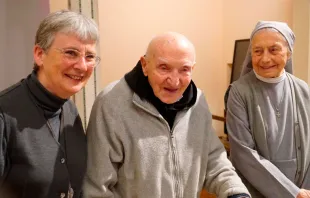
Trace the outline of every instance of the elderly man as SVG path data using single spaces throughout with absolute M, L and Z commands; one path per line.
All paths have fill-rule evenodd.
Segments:
M 90 19 L 80 14 L 69 11 L 60 11 L 49 15 L 41 22 L 36 34 L 34 50 L 34 70 L 28 77 L 0 93 L 0 198 L 33 198 L 80 197 L 82 183 L 86 169 L 86 138 L 79 115 L 75 106 L 68 98 L 81 90 L 91 75 L 94 68 L 100 60 L 96 55 L 96 46 L 98 39 L 98 29 L 96 24 Z
M 88 150 L 88 164 L 86 180 L 84 186 L 84 198 L 115 197 L 130 198 L 134 197 L 149 198 L 169 197 L 186 198 L 199 197 L 203 187 L 210 192 L 215 193 L 221 198 L 234 197 L 248 197 L 248 192 L 228 160 L 224 149 L 211 126 L 211 116 L 204 96 L 191 80 L 192 72 L 195 62 L 195 50 L 193 45 L 187 38 L 177 33 L 168 32 L 157 36 L 150 42 L 146 53 L 140 60 L 135 68 L 119 81 L 110 85 L 98 96 L 92 110 L 89 126 L 87 130 Z

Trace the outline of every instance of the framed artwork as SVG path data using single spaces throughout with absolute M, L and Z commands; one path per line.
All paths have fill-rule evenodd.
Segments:
M 242 69 L 242 65 L 247 53 L 248 48 L 250 43 L 250 39 L 242 39 L 240 40 L 235 40 L 234 52 L 233 59 L 231 76 L 230 83 L 231 83 L 238 79 L 240 76 Z
M 231 74 L 230 84 L 237 80 L 239 78 L 242 71 L 242 65 L 247 53 L 248 48 L 250 43 L 250 39 L 242 39 L 240 40 L 235 40 L 234 52 L 233 57 L 232 69 Z M 224 134 L 228 134 L 228 133 L 226 125 L 226 116 L 227 102 L 230 88 L 229 86 L 225 93 L 224 98 L 225 107 L 224 114 Z

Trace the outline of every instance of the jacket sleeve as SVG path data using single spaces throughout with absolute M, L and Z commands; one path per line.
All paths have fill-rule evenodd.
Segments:
M 211 193 L 215 193 L 219 198 L 225 198 L 236 195 L 240 194 L 244 194 L 249 195 L 249 193 L 247 189 L 240 179 L 231 163 L 227 157 L 227 154 L 222 143 L 221 143 L 212 126 L 212 121 L 210 112 L 208 113 L 207 126 L 208 126 L 207 131 L 209 134 L 208 142 L 209 146 L 208 153 L 208 160 L 204 187 L 205 187 L 207 191 Z
M 118 128 L 119 124 L 115 123 L 116 122 L 113 118 L 113 113 L 109 105 L 105 105 L 105 99 L 98 97 L 93 105 L 91 114 L 87 130 L 88 154 L 86 177 L 85 178 L 83 188 L 83 197 L 88 198 L 108 198 L 115 198 L 115 193 L 114 188 L 118 181 L 117 173 L 123 159 L 123 150 L 122 145 L 115 132 Z
M 236 168 L 254 188 L 258 190 L 263 196 L 268 197 L 295 198 L 299 192 L 300 189 L 292 182 L 273 164 L 258 153 L 255 149 L 255 145 L 250 128 L 246 105 L 247 101 L 244 101 L 235 87 L 233 87 L 230 91 L 227 107 L 227 125 L 229 137 L 231 153 L 231 159 L 233 164 Z

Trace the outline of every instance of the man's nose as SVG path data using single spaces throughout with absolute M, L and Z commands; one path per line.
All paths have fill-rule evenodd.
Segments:
M 171 72 L 167 80 L 168 83 L 173 86 L 178 86 L 180 82 L 179 74 L 176 72 Z

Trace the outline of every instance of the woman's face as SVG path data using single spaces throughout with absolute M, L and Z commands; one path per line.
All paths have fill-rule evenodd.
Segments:
M 279 32 L 273 31 L 269 29 L 262 29 L 255 33 L 252 39 L 251 44 L 251 49 L 252 63 L 254 71 L 259 75 L 266 78 L 274 78 L 280 76 L 283 72 L 286 64 L 291 55 L 289 51 L 287 42 L 283 36 Z
M 90 77 L 94 69 L 92 62 L 89 61 L 89 58 L 84 58 L 90 55 L 95 58 L 96 50 L 96 43 L 93 41 L 83 41 L 79 39 L 76 35 L 69 35 L 62 33 L 57 33 L 51 46 L 47 52 L 46 52 L 36 45 L 35 50 L 35 58 L 36 62 L 39 67 L 38 74 L 38 78 L 42 85 L 48 90 L 55 95 L 61 98 L 68 98 L 73 95 L 79 91 L 83 88 Z

